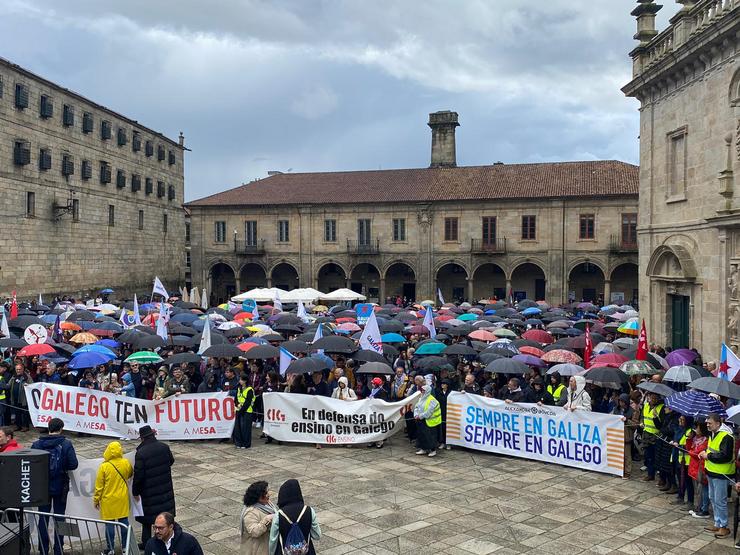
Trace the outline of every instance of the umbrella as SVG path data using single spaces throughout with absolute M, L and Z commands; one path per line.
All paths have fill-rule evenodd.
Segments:
M 521 362 L 529 366 L 538 367 L 538 368 L 547 366 L 547 363 L 542 361 L 541 359 L 535 356 L 527 354 L 521 354 L 513 356 L 511 360 Z
M 29 344 L 23 339 L 12 337 L 9 337 L 0 339 L 0 348 L 7 349 L 15 349 L 24 347 Z
M 139 351 L 134 353 L 124 360 L 127 362 L 137 362 L 141 364 L 159 363 L 163 360 L 158 354 L 151 351 L 147 351 Z
M 483 364 L 487 365 L 494 360 L 498 359 L 503 358 L 501 355 L 493 353 L 480 353 L 478 356 L 478 360 L 480 360 Z
M 231 344 L 226 343 L 224 344 L 220 344 L 212 345 L 203 351 L 202 355 L 207 357 L 222 358 L 234 358 L 244 356 L 243 352 L 235 346 Z
M 629 335 L 635 336 L 639 335 L 640 331 L 640 326 L 639 322 L 635 321 L 628 321 L 618 327 L 617 331 L 624 334 Z
M 523 338 L 531 340 L 536 341 L 543 344 L 548 344 L 553 343 L 554 339 L 552 335 L 544 330 L 534 329 L 530 329 L 523 333 L 522 336 Z
M 286 373 L 295 374 L 305 374 L 323 371 L 323 370 L 328 368 L 327 364 L 323 361 L 319 359 L 310 357 L 303 358 L 297 359 L 291 361 L 286 370 Z
M 702 377 L 701 371 L 694 367 L 683 364 L 681 365 L 673 366 L 667 370 L 663 377 L 663 381 L 667 381 L 683 383 L 688 383 Z
M 485 349 L 484 353 L 494 353 L 504 357 L 512 357 L 515 355 L 519 354 L 518 349 L 510 343 L 493 343 Z
M 114 290 L 110 288 L 105 288 L 100 291 L 101 294 L 113 294 L 114 292 Z
M 112 359 L 100 353 L 92 352 L 87 352 L 73 358 L 68 364 L 68 368 L 75 370 L 76 369 L 94 368 L 94 367 L 106 364 Z
M 694 390 L 685 391 L 676 393 L 666 398 L 666 405 L 671 409 L 683 415 L 695 418 L 699 417 L 704 418 L 708 417 L 711 413 L 717 413 L 723 418 L 727 417 L 724 407 L 719 401 L 711 397 L 706 393 Z
M 134 347 L 138 349 L 144 349 L 151 350 L 162 347 L 166 344 L 165 340 L 160 337 L 156 335 L 146 335 L 136 339 L 133 343 Z
M 289 352 L 293 354 L 300 353 L 309 353 L 309 346 L 307 342 L 296 340 L 282 342 L 281 346 Z
M 710 393 L 716 393 L 721 397 L 725 397 L 735 399 L 740 399 L 740 386 L 732 382 L 716 377 L 701 377 L 687 384 L 689 388 Z
M 552 374 L 556 372 L 563 376 L 570 376 L 581 375 L 585 370 L 583 367 L 576 364 L 568 363 L 563 363 L 552 366 L 547 372 L 547 374 Z
M 179 353 L 171 356 L 164 360 L 162 364 L 169 365 L 187 363 L 198 364 L 202 361 L 201 357 L 194 353 L 186 352 L 184 353 Z
M 50 345 L 45 343 L 40 343 L 36 344 L 30 344 L 22 348 L 18 351 L 17 356 L 25 357 L 42 355 L 50 353 L 55 352 L 54 348 Z
M 613 345 L 619 346 L 619 347 L 627 349 L 635 348 L 639 339 L 633 338 L 621 337 L 623 338 L 618 338 L 613 341 Z
M 549 363 L 564 363 L 577 364 L 582 362 L 582 358 L 577 354 L 567 350 L 559 349 L 555 349 L 546 352 L 541 356 L 542 361 Z
M 417 360 L 414 364 L 418 369 L 426 371 L 439 371 L 445 369 L 449 371 L 454 370 L 447 358 L 439 356 L 430 356 Z
M 668 353 L 665 359 L 671 366 L 675 366 L 686 365 L 690 364 L 699 356 L 695 352 L 688 349 L 682 348 L 684 349 L 678 349 Z
M 417 355 L 438 355 L 444 352 L 447 347 L 444 343 L 426 343 L 417 348 L 414 354 Z
M 478 353 L 475 349 L 467 345 L 459 343 L 448 346 L 442 350 L 445 355 L 472 356 L 474 356 Z M 415 352 L 418 354 L 418 351 Z
M 279 348 L 268 344 L 260 345 L 255 347 L 248 350 L 246 354 L 246 358 L 254 360 L 259 359 L 271 359 L 280 357 L 280 352 Z
M 403 336 L 397 333 L 392 332 L 390 333 L 384 333 L 381 337 L 382 343 L 403 343 L 407 340 Z
M 621 389 L 622 385 L 628 382 L 628 376 L 623 372 L 617 368 L 605 367 L 594 367 L 589 369 L 584 375 L 587 381 L 594 384 L 605 388 L 614 389 Z
M 527 345 L 518 346 L 520 353 L 534 356 L 540 358 L 544 355 L 544 351 L 536 347 L 531 346 Z
M 517 334 L 511 330 L 504 328 L 501 328 L 497 329 L 493 332 L 494 336 L 498 337 L 499 338 L 516 338 Z
M 648 351 L 647 356 L 647 362 L 657 370 L 662 371 L 668 368 L 668 366 L 663 367 L 662 363 L 662 359 L 653 353 Z M 635 360 L 637 355 L 637 349 L 632 348 L 623 351 L 619 353 L 626 357 L 630 360 Z
M 81 354 L 88 352 L 95 352 L 108 357 L 112 360 L 113 359 L 117 358 L 117 354 L 107 347 L 97 344 L 92 344 L 81 347 L 75 350 L 72 354 L 72 356 L 78 356 Z
M 88 344 L 93 344 L 98 341 L 98 337 L 90 333 L 84 332 L 80 332 L 82 333 L 78 333 L 69 339 L 69 343 Z
M 655 368 L 646 361 L 638 360 L 630 360 L 623 363 L 618 368 L 629 376 L 636 375 L 651 375 L 655 373 Z
M 329 353 L 351 354 L 357 350 L 357 347 L 352 340 L 344 337 L 333 335 L 320 338 L 311 346 L 313 350 L 322 350 Z
M 477 320 L 478 316 L 474 314 L 467 313 L 459 316 L 458 319 L 464 322 Z
M 384 363 L 388 361 L 385 356 L 372 350 L 365 349 L 361 349 L 352 354 L 352 359 L 356 361 L 365 362 L 379 362 Z
M 483 371 L 501 374 L 512 374 L 519 375 L 527 373 L 530 371 L 530 367 L 525 363 L 515 360 L 512 358 L 501 358 L 490 362 Z
M 521 314 L 525 316 L 529 316 L 538 315 L 542 313 L 541 309 L 533 306 L 525 309 L 521 311 Z
M 652 393 L 662 396 L 666 397 L 674 394 L 676 392 L 672 388 L 667 385 L 661 383 L 651 382 L 644 382 L 637 385 L 637 388 Z
M 355 369 L 355 374 L 392 374 L 393 372 L 391 366 L 386 363 L 382 362 L 366 362 Z
M 34 315 L 20 315 L 16 318 L 8 321 L 8 326 L 11 328 L 24 329 L 33 324 L 37 324 L 45 326 L 44 321 Z
M 606 354 L 598 355 L 591 360 L 591 366 L 604 366 L 608 367 L 619 368 L 623 363 L 628 361 L 629 359 L 622 355 L 614 353 L 608 353 Z
M 468 337 L 478 340 L 491 342 L 496 340 L 498 338 L 492 332 L 485 329 L 477 329 L 469 334 Z

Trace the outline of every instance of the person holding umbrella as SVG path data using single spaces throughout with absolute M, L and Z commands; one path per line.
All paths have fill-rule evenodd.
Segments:
M 734 478 L 736 469 L 735 462 L 734 436 L 731 428 L 723 423 L 721 416 L 715 412 L 707 417 L 707 425 L 709 432 L 708 444 L 706 450 L 699 453 L 699 457 L 705 461 L 705 469 L 708 480 L 710 501 L 712 505 L 714 514 L 714 525 L 706 527 L 705 531 L 713 533 L 716 538 L 727 538 L 731 533 L 728 527 L 727 492 L 727 482 Z

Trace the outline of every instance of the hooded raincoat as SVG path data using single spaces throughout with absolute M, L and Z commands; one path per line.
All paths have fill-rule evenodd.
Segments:
M 592 408 L 590 395 L 585 391 L 586 379 L 582 376 L 573 376 L 576 382 L 576 389 L 574 392 L 569 386 L 567 389 L 567 400 L 563 408 L 567 410 L 574 410 L 591 411 Z
M 93 498 L 94 504 L 100 507 L 101 520 L 114 520 L 129 517 L 129 493 L 127 481 L 133 476 L 133 470 L 129 461 L 123 457 L 123 453 L 121 445 L 118 441 L 114 441 L 109 444 L 104 453 L 104 461 L 98 469 Z

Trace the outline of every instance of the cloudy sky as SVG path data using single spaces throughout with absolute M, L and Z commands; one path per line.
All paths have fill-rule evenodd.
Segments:
M 292 172 L 423 167 L 429 164 L 430 132 L 426 124 L 429 112 L 450 108 L 460 114 L 457 149 L 458 165 L 569 160 L 614 159 L 637 162 L 638 105 L 619 91 L 632 75 L 628 53 L 634 46 L 635 21 L 629 14 L 635 2 L 622 0 L 67 0 L 1 0 L 0 5 L 0 55 L 174 138 L 183 130 L 190 152 L 186 158 L 186 200 L 191 200 L 265 176 L 268 169 Z M 676 9 L 668 2 L 660 17 L 661 28 Z

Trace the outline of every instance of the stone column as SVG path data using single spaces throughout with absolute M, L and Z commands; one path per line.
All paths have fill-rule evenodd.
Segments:
M 611 289 L 611 281 L 609 280 L 605 280 L 604 283 L 604 305 L 612 304 L 611 303 L 610 297 Z M 626 291 L 625 294 L 625 302 L 628 302 L 626 298 Z
M 236 293 L 234 294 L 239 295 L 241 292 L 240 281 L 240 277 L 239 275 L 235 275 L 235 285 Z
M 379 303 L 381 306 L 385 304 L 386 292 L 385 278 L 380 277 L 382 278 L 379 278 Z
M 272 286 L 272 280 L 271 275 L 268 275 L 266 279 L 267 288 L 271 288 Z
M 505 288 L 505 297 L 504 299 L 507 303 L 509 299 L 509 295 L 512 290 L 512 283 L 510 279 L 506 279 Z
M 346 279 L 346 283 L 345 285 L 347 289 L 351 289 L 351 280 L 348 276 Z
M 474 282 L 473 278 L 466 278 L 467 284 L 467 291 L 468 302 L 472 303 L 473 301 L 474 287 Z

